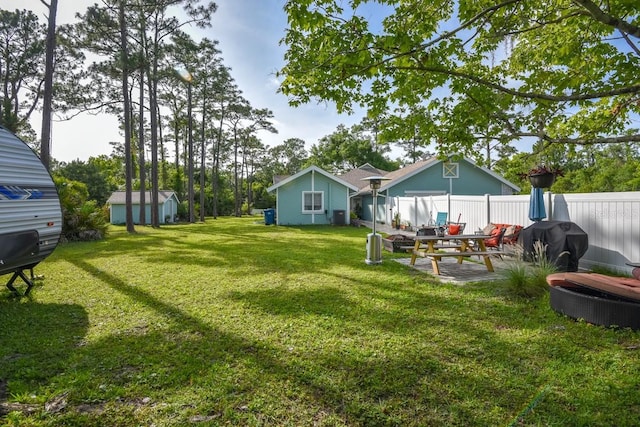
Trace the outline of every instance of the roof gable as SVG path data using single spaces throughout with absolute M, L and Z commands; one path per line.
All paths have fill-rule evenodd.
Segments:
M 395 171 L 393 171 L 385 175 L 390 180 L 385 182 L 384 182 L 380 190 L 392 187 L 397 184 L 421 172 L 434 166 L 440 162 L 437 158 L 433 157 L 426 160 L 419 161 L 413 164 L 404 167 Z
M 444 161 L 436 157 L 432 157 L 403 167 L 391 172 L 385 172 L 377 169 L 378 173 L 390 179 L 383 182 L 379 191 L 383 191 L 393 187 L 414 176 L 422 172 L 435 166 L 441 165 Z M 479 166 L 472 160 L 466 157 L 460 159 L 481 170 L 492 177 L 516 191 L 520 191 L 520 188 L 500 175 L 483 166 Z M 364 170 L 359 168 L 351 171 L 344 175 L 352 183 L 361 179 L 372 175 L 372 171 Z M 370 192 L 368 182 L 358 184 L 360 194 L 365 194 Z
M 389 173 L 385 176 L 391 179 L 383 183 L 380 189 L 380 192 L 392 187 L 434 166 L 441 165 L 445 161 L 432 156 L 431 158 L 417 162 L 413 164 Z M 479 166 L 471 159 L 465 157 L 460 159 L 481 170 L 504 184 L 519 192 L 520 188 L 500 175 L 483 166 Z
M 266 189 L 269 193 L 284 185 L 290 182 L 294 181 L 300 177 L 312 172 L 317 172 L 331 180 L 352 190 L 357 192 L 358 187 L 340 178 L 335 176 L 324 170 L 314 165 L 312 165 L 297 173 L 281 180 Z

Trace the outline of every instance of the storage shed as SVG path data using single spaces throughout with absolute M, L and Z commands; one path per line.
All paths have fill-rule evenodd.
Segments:
M 57 245 L 62 231 L 62 212 L 56 187 L 50 175 L 36 154 L 21 140 L 4 128 L 0 126 L 0 275 L 13 274 L 6 285 L 13 293 L 19 293 L 13 285 L 17 278 L 21 278 L 27 285 L 26 295 L 31 290 L 33 283 L 23 271 L 32 269 L 54 251 Z
M 158 192 L 158 208 L 159 222 L 162 224 L 177 222 L 179 200 L 173 191 L 163 190 Z M 111 195 L 107 201 L 107 205 L 109 205 L 111 224 L 126 224 L 126 192 L 122 191 L 116 191 Z M 133 220 L 136 225 L 140 223 L 140 191 L 132 191 Z M 145 216 L 150 223 L 151 213 L 151 192 L 145 192 Z

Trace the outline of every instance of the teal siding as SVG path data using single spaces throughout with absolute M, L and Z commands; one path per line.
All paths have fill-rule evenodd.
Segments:
M 158 210 L 159 218 L 159 222 L 163 224 L 175 222 L 177 215 L 177 209 L 178 203 L 176 199 L 172 197 L 159 205 Z M 110 220 L 111 224 L 126 224 L 126 212 L 125 205 L 117 204 L 112 204 L 110 207 Z M 133 204 L 133 219 L 135 225 L 140 223 L 140 204 Z M 151 207 L 149 203 L 145 203 L 146 221 L 148 225 L 151 221 Z
M 451 195 L 482 195 L 487 194 L 498 195 L 502 195 L 502 187 L 503 183 L 498 179 L 488 174 L 481 169 L 465 161 L 459 161 L 459 173 L 460 177 L 456 179 L 452 179 L 452 188 Z M 442 172 L 442 166 L 440 165 L 440 169 Z
M 488 174 L 481 169 L 463 160 L 458 162 L 458 178 L 443 178 L 443 163 L 438 163 L 431 167 L 389 188 L 389 195 L 392 197 L 400 196 L 401 197 L 407 196 L 407 191 L 439 191 L 456 195 L 482 195 L 487 194 L 502 195 L 502 182 L 494 177 Z
M 277 189 L 277 201 L 276 222 L 280 225 L 296 225 L 329 224 L 333 223 L 334 210 L 344 210 L 347 224 L 348 222 L 348 188 L 320 173 L 309 171 L 309 172 L 288 183 L 281 186 Z M 303 193 L 307 191 L 323 192 L 324 209 L 323 213 L 303 213 Z
M 344 211 L 344 222 L 349 223 L 349 214 L 351 209 L 361 208 L 361 217 L 366 220 L 371 220 L 373 216 L 372 196 L 364 194 L 357 196 L 351 201 L 347 198 L 351 191 L 357 191 L 358 186 L 329 175 L 319 168 L 312 166 L 270 187 L 269 191 L 277 191 L 276 223 L 282 225 L 333 224 L 335 210 Z M 387 177 L 391 179 L 388 189 L 384 183 L 380 195 L 376 217 L 382 221 L 390 217 L 388 198 L 416 195 L 422 193 L 464 195 L 482 195 L 486 194 L 501 195 L 503 191 L 512 187 L 498 176 L 476 165 L 471 161 L 462 159 L 454 163 L 458 165 L 456 178 L 443 177 L 443 165 L 441 161 L 430 160 L 410 165 L 406 170 L 392 172 Z M 307 191 L 323 192 L 323 211 L 316 213 L 303 212 L 303 194 Z
M 362 195 L 362 219 L 369 221 L 373 221 L 373 197 L 370 193 L 369 195 Z M 383 196 L 378 195 L 377 206 L 376 218 L 377 222 L 384 221 L 386 217 L 385 209 L 386 209 L 387 198 Z
M 483 195 L 487 194 L 502 195 L 503 185 L 502 181 L 484 171 L 480 168 L 464 160 L 453 162 L 458 164 L 458 178 L 443 178 L 443 163 L 439 162 L 414 175 L 407 178 L 382 191 L 383 195 L 391 197 L 405 197 L 412 194 L 409 192 L 440 192 L 455 195 Z M 373 220 L 373 200 L 371 195 L 362 195 L 362 218 L 369 221 Z M 387 199 L 381 197 L 378 201 L 378 210 L 376 216 L 379 221 L 387 218 L 386 205 Z
M 110 220 L 111 224 L 126 224 L 126 220 L 125 205 L 113 205 L 113 203 L 110 207 Z

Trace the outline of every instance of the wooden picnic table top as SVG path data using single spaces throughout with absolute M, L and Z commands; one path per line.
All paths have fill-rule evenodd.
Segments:
M 410 236 L 413 240 L 424 241 L 450 240 L 463 240 L 482 239 L 482 240 L 494 237 L 490 235 L 478 234 L 461 234 L 459 235 L 449 235 L 439 236 L 435 235 L 419 236 Z

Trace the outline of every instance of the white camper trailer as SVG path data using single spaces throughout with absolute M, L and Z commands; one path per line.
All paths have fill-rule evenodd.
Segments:
M 62 230 L 62 216 L 60 202 L 55 185 L 50 175 L 37 156 L 26 144 L 4 128 L 0 127 L 0 275 L 13 274 L 6 285 L 13 293 L 19 293 L 13 285 L 17 278 L 21 278 L 27 285 L 25 296 L 33 287 L 32 276 L 28 277 L 23 271 L 30 270 L 52 253 L 58 243 Z

